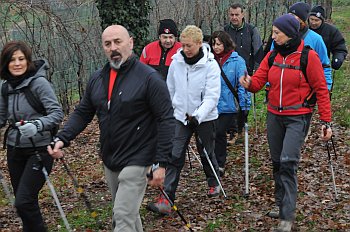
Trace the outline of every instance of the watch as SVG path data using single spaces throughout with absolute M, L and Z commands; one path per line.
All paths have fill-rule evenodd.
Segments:
M 154 164 L 152 166 L 152 170 L 151 168 L 152 172 L 156 171 L 160 166 L 159 163 Z

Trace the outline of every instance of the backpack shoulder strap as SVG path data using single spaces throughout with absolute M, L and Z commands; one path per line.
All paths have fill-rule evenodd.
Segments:
M 5 104 L 8 104 L 8 83 L 7 81 L 3 81 L 1 88 L 1 94 L 5 100 L 5 102 L 4 100 Z
M 271 68 L 274 62 L 275 58 L 277 55 L 277 50 L 273 49 L 268 58 L 268 62 L 269 68 Z
M 43 115 L 47 115 L 47 113 L 42 103 L 33 93 L 30 88 L 31 82 L 30 82 L 28 86 L 24 88 L 23 87 L 23 91 L 28 102 L 35 111 L 42 114 Z
M 305 45 L 301 53 L 300 61 L 300 65 L 301 71 L 302 71 L 307 82 L 308 82 L 308 79 L 306 74 L 306 70 L 308 62 L 308 55 L 310 50 L 312 50 L 312 49 L 309 45 Z

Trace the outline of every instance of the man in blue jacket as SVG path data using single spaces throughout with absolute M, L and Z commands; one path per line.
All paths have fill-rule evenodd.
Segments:
M 169 93 L 165 83 L 156 70 L 140 62 L 133 52 L 133 40 L 126 29 L 119 25 L 113 25 L 106 28 L 102 35 L 102 46 L 109 61 L 105 66 L 94 73 L 89 81 L 83 98 L 72 114 L 62 130 L 58 133 L 53 150 L 48 146 L 49 153 L 55 158 L 60 158 L 64 155 L 60 149 L 69 145 L 70 141 L 76 137 L 83 130 L 96 114 L 99 122 L 101 150 L 106 178 L 112 195 L 113 205 L 113 221 L 114 231 L 143 232 L 139 211 L 145 191 L 147 183 L 146 175 L 152 165 L 153 179 L 148 183 L 153 186 L 162 186 L 165 175 L 165 169 L 171 156 L 172 138 L 174 131 L 174 117 Z

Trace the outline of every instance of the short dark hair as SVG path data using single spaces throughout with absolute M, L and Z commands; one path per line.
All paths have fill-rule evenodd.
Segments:
M 233 3 L 235 4 L 231 4 L 229 8 L 235 9 L 240 8 L 242 13 L 243 13 L 244 9 L 245 9 L 243 5 L 239 3 Z
M 23 52 L 24 55 L 27 61 L 28 66 L 26 72 L 27 73 L 33 71 L 35 68 L 34 64 L 32 60 L 32 52 L 30 48 L 27 44 L 22 41 L 11 41 L 7 43 L 6 43 L 3 48 L 0 57 L 0 75 L 1 79 L 7 80 L 11 75 L 8 69 L 8 66 L 11 61 L 14 52 L 19 51 Z
M 223 31 L 214 31 L 209 42 L 209 45 L 212 47 L 214 43 L 216 38 L 222 43 L 223 43 L 224 47 L 224 52 L 227 52 L 235 49 L 236 47 L 236 46 L 231 37 L 227 32 Z

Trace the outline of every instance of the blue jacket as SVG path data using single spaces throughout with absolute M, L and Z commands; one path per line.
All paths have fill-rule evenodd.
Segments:
M 321 36 L 315 32 L 309 29 L 305 32 L 306 34 L 307 35 L 303 37 L 305 45 L 309 45 L 318 55 L 320 59 L 323 66 L 325 78 L 326 80 L 328 90 L 330 90 L 332 85 L 332 73 L 330 65 L 330 61 L 327 54 L 327 48 Z M 272 50 L 274 46 L 274 42 L 271 47 L 271 51 Z
M 232 52 L 231 56 L 227 60 L 223 65 L 222 68 L 227 77 L 232 85 L 237 91 L 239 99 L 239 104 L 242 110 L 249 110 L 251 103 L 251 94 L 242 87 L 239 83 L 239 78 L 244 75 L 245 70 L 246 72 L 246 67 L 244 59 L 240 56 L 239 56 L 237 52 Z M 238 109 L 235 103 L 235 98 L 234 96 L 226 84 L 222 76 L 221 77 L 221 92 L 218 105 L 218 110 L 219 114 L 224 113 L 237 113 Z

